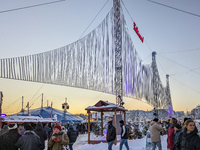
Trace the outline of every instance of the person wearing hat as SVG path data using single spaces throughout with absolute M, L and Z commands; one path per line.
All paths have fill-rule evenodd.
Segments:
M 61 126 L 59 125 L 55 125 L 53 129 L 53 133 L 48 142 L 48 147 L 52 147 L 52 150 L 62 150 L 62 147 L 69 144 L 69 139 L 67 135 L 68 134 L 66 134 L 63 132 L 61 132 Z
M 0 150 L 18 150 L 18 147 L 15 146 L 15 144 L 21 136 L 18 131 L 18 125 L 16 124 L 9 124 L 8 129 L 9 127 L 9 131 L 7 132 L 1 136 L 0 137 Z
M 73 147 L 72 147 L 76 140 L 78 135 L 78 133 L 75 129 L 74 131 L 73 125 L 70 124 L 68 129 L 67 133 L 69 140 L 69 146 L 70 150 L 73 150 Z
M 106 139 L 108 143 L 108 150 L 112 150 L 112 146 L 116 138 L 116 130 L 114 126 L 112 125 L 112 121 L 109 121 L 108 124 L 107 136 Z
M 158 118 L 154 118 L 152 122 L 151 121 L 150 125 L 151 139 L 153 147 L 152 146 L 152 150 L 155 150 L 156 149 L 156 145 L 157 146 L 159 150 L 162 150 L 161 140 L 160 135 L 160 133 L 163 129 L 161 125 L 160 126 L 158 122 L 159 120 Z
M 129 150 L 128 141 L 127 143 L 128 135 L 128 134 L 126 126 L 124 125 L 124 121 L 122 120 L 119 122 L 122 129 L 121 130 L 121 139 L 120 146 L 120 150 L 122 150 L 123 144 L 124 144 L 127 149 L 128 150 Z
M 33 130 L 32 126 L 28 125 L 26 126 L 26 130 L 24 134 L 25 135 L 23 135 L 20 137 L 15 145 L 17 147 L 21 149 L 19 150 L 40 150 L 42 145 L 40 139 L 40 137 L 36 135 L 36 134 Z
M 174 150 L 178 150 L 179 149 L 175 148 L 177 146 L 175 146 L 177 143 L 179 134 L 183 132 L 182 129 L 181 125 L 179 125 L 178 123 L 174 125 L 175 134 L 174 135 Z
M 45 140 L 47 140 L 47 137 L 46 132 L 43 128 L 43 126 L 41 122 L 38 122 L 36 125 L 36 127 L 34 131 L 40 138 L 41 143 L 42 145 L 40 150 L 44 150 L 45 148 Z
M 4 126 L 3 124 L 3 129 L 0 130 L 0 136 L 7 132 L 8 132 L 9 129 L 7 124 L 5 124 Z

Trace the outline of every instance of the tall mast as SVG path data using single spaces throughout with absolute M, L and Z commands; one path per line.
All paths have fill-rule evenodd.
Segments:
M 173 114 L 173 109 L 172 105 L 171 96 L 169 82 L 169 76 L 167 73 L 166 78 L 166 99 L 167 103 L 168 107 L 167 105 L 168 109 L 168 117 L 171 118 Z
M 115 58 L 115 81 L 116 99 L 116 104 L 119 105 L 120 105 L 120 101 L 122 101 L 123 97 L 123 93 L 122 76 L 122 35 L 121 30 L 122 30 L 121 26 L 120 11 L 120 0 L 113 0 L 114 12 L 114 36 Z
M 24 96 L 22 96 L 22 107 L 21 112 L 24 112 L 23 106 L 24 100 Z
M 41 106 L 41 110 L 43 110 L 43 93 L 42 93 Z

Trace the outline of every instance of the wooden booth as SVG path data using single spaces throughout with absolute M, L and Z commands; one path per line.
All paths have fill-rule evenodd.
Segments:
M 126 113 L 127 109 L 124 108 L 113 103 L 111 103 L 107 101 L 100 100 L 100 101 L 95 104 L 94 106 L 90 106 L 85 109 L 86 111 L 87 109 L 88 117 L 88 144 L 97 144 L 101 142 L 106 143 L 107 143 L 107 141 L 97 140 L 90 140 L 90 119 L 91 111 L 101 112 L 101 134 L 103 137 L 103 113 L 106 112 L 114 112 L 114 125 L 116 129 L 116 134 L 117 132 L 117 125 L 116 118 L 117 112 L 123 112 L 124 116 L 124 122 L 126 125 Z M 116 139 L 114 143 L 116 146 L 117 142 L 117 136 Z

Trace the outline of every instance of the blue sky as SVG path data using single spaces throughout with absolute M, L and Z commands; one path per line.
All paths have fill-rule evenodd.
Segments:
M 166 81 L 165 75 L 170 74 L 170 83 L 172 102 L 175 111 L 184 110 L 182 111 L 190 110 L 199 104 L 200 94 L 200 67 L 199 63 L 200 51 L 200 32 L 199 28 L 200 24 L 200 17 L 195 16 L 165 7 L 156 4 L 146 0 L 123 0 L 131 16 L 136 23 L 142 36 L 146 39 L 143 44 L 133 30 L 133 24 L 131 19 L 125 9 L 123 5 L 122 6 L 131 37 L 139 55 L 147 64 L 151 63 L 151 51 L 155 51 L 158 53 L 157 58 L 157 63 L 161 79 L 164 86 Z M 51 50 L 71 43 L 79 39 L 83 32 L 91 22 L 107 0 L 68 0 L 58 3 L 16 11 L 4 13 L 0 13 L 0 58 L 5 58 L 16 57 L 39 53 Z M 35 102 L 32 108 L 40 107 L 40 95 L 44 92 L 44 101 L 48 100 L 54 102 L 54 107 L 61 109 L 61 104 L 67 96 L 70 106 L 70 112 L 75 113 L 87 113 L 83 110 L 89 105 L 93 105 L 100 99 L 115 102 L 115 96 L 87 90 L 54 85 L 50 85 L 5 79 L 0 79 L 0 89 L 4 94 L 3 113 L 13 113 L 21 110 L 20 97 L 25 96 L 25 103 L 31 100 Z M 189 1 L 185 0 L 167 1 L 165 0 L 155 1 L 196 14 L 200 15 L 200 1 L 196 0 Z M 0 11 L 42 3 L 51 2 L 50 0 L 37 0 L 31 1 L 21 0 L 17 2 L 13 0 L 0 0 Z M 83 36 L 92 31 L 105 17 L 113 5 L 113 1 L 109 0 L 106 5 L 88 29 Z M 152 107 L 133 99 L 128 98 L 124 98 L 127 109 L 152 109 Z M 17 100 L 19 100 L 8 108 L 7 106 Z

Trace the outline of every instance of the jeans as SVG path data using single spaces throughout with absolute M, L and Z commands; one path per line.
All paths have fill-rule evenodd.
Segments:
M 69 144 L 69 146 L 70 150 L 73 150 L 73 146 L 72 148 L 73 144 Z
M 115 140 L 108 142 L 108 150 L 112 150 L 112 146 Z
M 162 150 L 161 141 L 159 142 L 152 142 L 152 146 L 153 144 L 152 150 L 155 150 L 157 144 L 158 149 L 161 150 Z
M 127 149 L 128 150 L 129 150 L 129 148 L 128 144 L 127 139 L 121 139 L 120 146 L 120 150 L 122 150 L 123 144 L 125 144 L 125 146 Z

